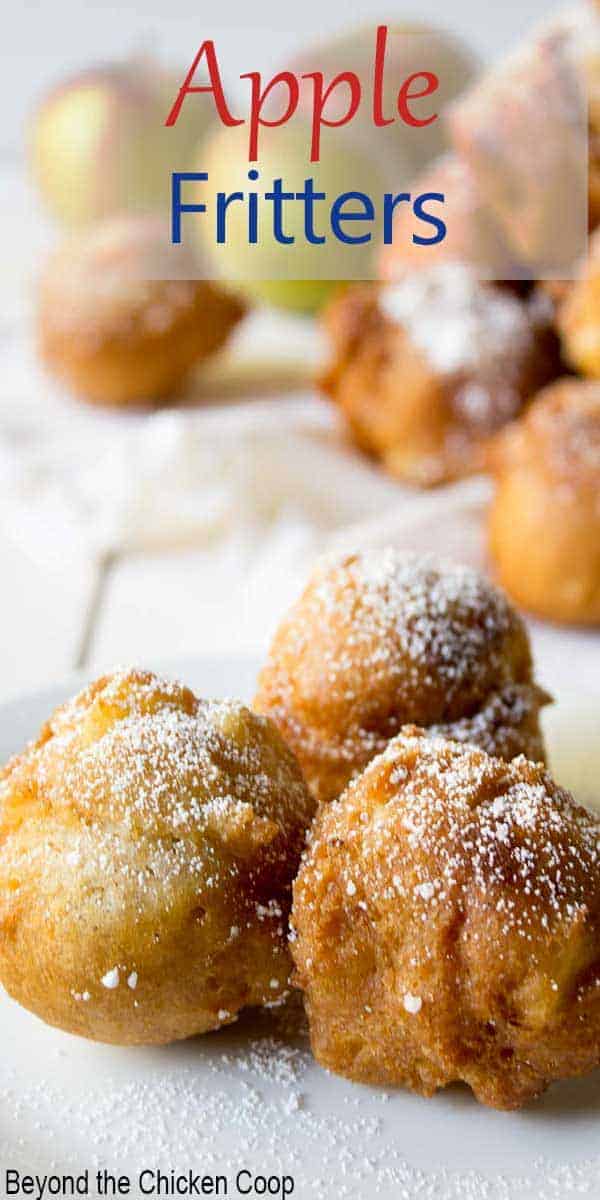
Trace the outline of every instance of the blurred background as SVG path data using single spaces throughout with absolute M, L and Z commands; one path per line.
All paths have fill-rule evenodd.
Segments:
M 567 64 L 590 86 L 582 49 L 596 25 L 591 1 L 563 22 L 562 43 L 535 53 L 527 87 L 501 71 L 505 54 L 522 44 L 524 31 L 556 11 L 546 0 L 486 7 L 469 0 L 384 11 L 376 0 L 326 6 L 314 0 L 289 8 L 264 0 L 252 9 L 231 0 L 212 19 L 187 0 L 114 6 L 58 0 L 54 6 L 25 3 L 13 11 L 4 31 L 0 137 L 2 272 L 0 280 L 0 700 L 80 668 L 90 672 L 119 663 L 151 664 L 209 654 L 259 656 L 317 554 L 337 548 L 390 541 L 443 553 L 502 572 L 503 546 L 492 563 L 486 520 L 494 489 L 487 445 L 509 422 L 522 416 L 539 388 L 563 375 L 597 379 L 597 354 L 571 344 L 575 302 L 563 283 L 481 285 L 469 259 L 512 264 L 515 279 L 531 279 L 528 257 L 537 211 L 529 193 L 518 230 L 494 172 L 512 156 L 501 138 L 488 161 L 480 137 L 491 77 L 504 120 L 508 93 L 529 104 L 552 93 L 557 109 L 543 118 L 558 127 L 570 103 L 553 84 Z M 301 62 L 304 44 L 337 56 L 340 34 L 361 54 L 366 29 L 386 21 L 453 33 L 440 52 L 455 71 L 456 118 L 444 145 L 413 169 L 420 180 L 446 181 L 477 244 L 451 246 L 438 277 L 425 278 L 415 260 L 391 255 L 377 263 L 382 288 L 336 295 L 334 290 L 239 288 L 233 277 L 193 287 L 194 270 L 164 268 L 170 287 L 157 283 L 155 234 L 150 219 L 119 215 L 124 203 L 116 184 L 146 133 L 132 84 L 132 57 L 145 64 L 136 82 L 146 116 L 157 83 L 157 62 L 180 77 L 206 35 L 223 45 L 228 82 L 245 70 Z M 587 548 L 562 547 L 546 570 L 570 579 L 569 596 L 555 609 L 513 587 L 516 602 L 563 625 L 533 624 L 550 676 L 560 677 L 566 646 L 592 679 L 597 673 L 597 636 L 588 630 L 600 621 L 600 552 L 599 454 L 573 501 Z M 575 396 L 577 443 L 598 444 L 599 397 L 581 405 Z M 585 157 L 585 226 L 588 214 L 586 154 L 572 166 L 570 195 L 556 204 L 561 232 L 577 206 L 575 177 Z M 590 116 L 590 214 L 594 208 L 596 132 Z M 564 173 L 564 160 L 546 154 L 544 183 Z M 507 585 L 529 556 L 526 545 L 504 569 Z M 479 221 L 481 197 L 491 189 L 493 214 Z M 89 71 L 98 63 L 114 64 L 100 78 Z M 518 100 L 506 126 L 522 123 Z M 209 130 L 206 153 L 219 157 Z
M 423 0 L 418 6 L 384 9 L 374 0 L 356 0 L 342 6 L 321 4 L 314 0 L 295 6 L 284 6 L 272 0 L 257 0 L 249 22 L 247 5 L 240 0 L 231 0 L 217 11 L 207 11 L 188 0 L 175 0 L 167 6 L 159 2 L 142 4 L 128 0 L 118 5 L 62 0 L 53 7 L 26 1 L 13 12 L 3 34 L 4 60 L 0 91 L 3 115 L 1 141 L 3 152 L 18 157 L 22 152 L 22 131 L 27 115 L 42 90 L 59 79 L 63 73 L 79 69 L 84 62 L 114 58 L 143 50 L 162 51 L 176 62 L 187 63 L 208 27 L 218 42 L 224 34 L 231 49 L 231 73 L 236 75 L 260 58 L 269 46 L 273 55 L 297 50 L 299 39 L 324 36 L 361 23 L 396 17 L 434 23 L 461 35 L 489 62 L 512 46 L 527 24 L 532 24 L 557 7 L 542 0 L 527 0 L 526 5 L 512 1 L 486 9 L 470 0 L 455 0 L 451 7 L 432 0 Z

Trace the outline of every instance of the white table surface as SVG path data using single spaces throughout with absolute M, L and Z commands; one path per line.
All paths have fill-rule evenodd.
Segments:
M 94 671 L 124 663 L 195 657 L 207 652 L 246 655 L 263 652 L 278 612 L 282 612 L 302 583 L 302 565 L 312 549 L 304 546 L 307 533 L 300 523 L 297 530 L 298 552 L 296 564 L 293 523 L 273 532 L 266 550 L 252 544 L 253 532 L 241 530 L 219 548 L 204 545 L 164 551 L 126 553 L 107 563 L 95 563 L 73 546 L 70 555 L 61 540 L 58 559 L 41 562 L 25 543 L 0 532 L 0 700 L 45 685 L 80 667 Z M 555 690 L 566 684 L 591 690 L 597 682 L 600 666 L 600 635 L 530 623 L 536 655 L 544 660 L 543 683 Z M 281 597 L 272 593 L 272 559 L 278 555 L 278 536 L 281 540 L 281 566 L 276 578 Z M 261 583 L 261 557 L 266 554 L 264 587 Z M 232 580 L 236 580 L 237 596 L 231 597 Z
M 0 615 L 0 701 L 26 690 L 40 687 L 78 668 L 100 669 L 120 663 L 193 656 L 207 651 L 251 653 L 256 641 L 247 627 L 252 607 L 259 608 L 256 574 L 262 543 L 254 548 L 252 528 L 232 530 L 220 546 L 202 539 L 200 545 L 126 552 L 97 558 L 85 551 L 75 530 L 71 538 L 67 527 L 48 520 L 48 529 L 29 539 L 31 527 L 44 513 L 29 514 L 25 497 L 22 514 L 6 513 L 6 495 L 0 501 Z M 61 409 L 67 425 L 76 419 L 78 402 L 55 393 L 28 364 L 23 369 L 23 379 L 30 379 L 28 421 L 38 412 L 46 421 L 49 403 Z M 21 398 L 13 393 L 4 373 L 0 373 L 0 432 L 22 416 Z M 244 344 L 255 347 L 269 342 L 270 330 L 290 325 L 263 315 L 252 319 L 244 333 Z M 32 342 L 26 313 L 3 339 L 5 349 L 18 356 L 22 345 L 29 360 Z M 239 583 L 239 603 L 226 621 L 223 605 L 225 595 L 231 600 L 232 579 Z M 288 388 L 285 401 L 292 404 L 297 393 Z M 301 324 L 297 335 L 306 342 L 306 327 Z M 230 367 L 224 365 L 220 373 L 225 379 Z M 285 553 L 293 553 L 293 546 L 286 545 Z M 245 364 L 250 358 L 242 349 Z

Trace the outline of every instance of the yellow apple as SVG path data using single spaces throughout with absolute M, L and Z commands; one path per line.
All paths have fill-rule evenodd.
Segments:
M 362 147 L 356 147 L 347 132 L 327 131 L 326 151 L 320 163 L 310 163 L 310 125 L 300 117 L 281 129 L 261 129 L 260 158 L 256 164 L 248 162 L 248 127 L 216 130 L 197 154 L 194 170 L 208 173 L 208 182 L 192 186 L 185 199 L 191 203 L 206 203 L 207 212 L 182 216 L 183 237 L 193 237 L 212 263 L 215 274 L 250 297 L 283 307 L 307 313 L 320 308 L 331 292 L 347 279 L 374 278 L 380 210 L 373 221 L 349 226 L 351 234 L 372 232 L 370 243 L 350 247 L 339 242 L 331 231 L 330 209 L 339 194 L 349 191 L 367 192 L 379 209 L 384 186 L 378 166 Z M 314 202 L 314 232 L 328 241 L 315 246 L 306 240 L 304 204 L 294 199 L 285 202 L 283 225 L 285 236 L 294 238 L 294 244 L 280 244 L 273 233 L 273 207 L 262 195 L 272 189 L 274 179 L 281 179 L 284 192 L 302 192 L 306 178 L 313 178 L 315 191 L 325 192 L 326 200 Z M 244 192 L 244 202 L 233 201 L 226 213 L 226 244 L 216 244 L 216 193 Z M 247 196 L 251 190 L 259 195 L 259 231 L 257 245 L 249 242 Z M 250 180 L 247 175 L 254 168 L 259 172 L 259 180 Z
M 165 129 L 164 122 L 178 89 L 180 80 L 147 58 L 92 67 L 58 85 L 43 101 L 33 119 L 30 139 L 32 172 L 49 211 L 68 227 L 82 226 L 119 211 L 138 211 L 169 206 L 171 171 L 186 169 L 199 138 L 205 134 L 210 119 L 208 106 L 190 106 L 173 128 Z

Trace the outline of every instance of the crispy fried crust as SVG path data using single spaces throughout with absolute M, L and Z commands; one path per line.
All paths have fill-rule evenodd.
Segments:
M 168 399 L 182 384 L 190 370 L 221 347 L 245 311 L 239 299 L 210 281 L 168 275 L 181 267 L 181 263 L 162 262 L 164 233 L 154 217 L 115 219 L 67 241 L 50 260 L 41 278 L 38 311 L 38 339 L 41 356 L 48 369 L 88 402 L 116 406 L 157 403 Z
M 335 803 L 320 808 L 294 889 L 292 949 L 299 987 L 304 990 L 314 1054 L 323 1066 L 356 1080 L 381 1085 L 404 1085 L 427 1096 L 455 1081 L 465 1081 L 483 1104 L 506 1109 L 518 1108 L 540 1094 L 552 1080 L 584 1073 L 600 1065 L 600 824 L 554 784 L 542 768 L 519 758 L 508 764 L 471 748 L 407 727 Z
M 287 988 L 290 965 L 286 942 L 290 890 L 313 807 L 298 766 L 273 725 L 235 702 L 201 702 L 186 688 L 144 672 L 130 671 L 101 679 L 52 716 L 35 741 L 0 775 L 0 980 L 12 997 L 52 1025 L 97 1040 L 116 1043 L 166 1043 L 230 1023 L 242 1007 L 276 1001 Z
M 323 390 L 341 407 L 353 440 L 363 451 L 381 460 L 390 473 L 417 486 L 432 486 L 479 471 L 485 463 L 485 447 L 489 437 L 519 413 L 532 393 L 556 375 L 558 368 L 557 339 L 550 327 L 551 307 L 538 298 L 527 302 L 505 289 L 476 281 L 468 270 L 452 263 L 414 272 L 395 285 L 380 289 L 363 285 L 349 289 L 333 301 L 324 321 L 331 345 L 331 360 L 321 380 Z M 402 307 L 412 314 L 409 321 L 396 320 L 391 313 L 400 291 Z
M 503 595 L 477 572 L 434 559 L 402 554 L 390 549 L 324 562 L 315 572 L 302 596 L 278 628 L 259 680 L 255 709 L 272 717 L 298 757 L 309 785 L 320 802 L 338 796 L 352 776 L 364 768 L 405 723 L 414 723 L 479 746 L 508 760 L 521 752 L 536 760 L 545 757 L 538 712 L 549 697 L 535 684 L 526 627 Z
M 565 378 L 542 392 L 522 420 L 505 430 L 493 449 L 492 464 L 496 477 L 496 490 L 489 514 L 489 551 L 501 583 L 521 606 L 547 619 L 570 623 L 600 625 L 600 382 Z

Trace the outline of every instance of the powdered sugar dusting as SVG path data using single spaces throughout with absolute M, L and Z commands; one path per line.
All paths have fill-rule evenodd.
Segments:
M 173 327 L 183 314 L 191 312 L 202 284 L 194 282 L 198 275 L 193 256 L 186 250 L 180 253 L 167 242 L 159 220 L 152 216 L 135 217 L 118 217 L 84 234 L 73 237 L 55 253 L 46 268 L 42 282 L 44 315 L 51 328 L 73 333 L 89 347 L 99 345 L 108 336 L 122 338 L 140 331 L 145 334 L 160 333 Z
M 236 834 L 253 811 L 257 820 L 308 821 L 306 793 L 285 755 L 270 754 L 252 732 L 249 713 L 239 701 L 198 701 L 178 683 L 126 671 L 113 674 L 95 698 L 88 689 L 59 711 L 52 725 L 52 736 L 30 752 L 36 777 L 58 819 L 63 811 L 75 805 L 82 824 L 71 833 L 66 864 L 80 875 L 98 869 L 113 873 L 129 869 L 122 858 L 130 841 L 141 837 L 150 841 L 146 863 L 138 878 L 140 893 L 159 875 L 164 883 L 184 871 L 203 875 L 207 884 L 219 861 L 216 846 L 207 833 L 218 832 L 235 847 Z M 106 988 L 119 986 L 116 966 L 101 980 Z M 265 718 L 251 716 L 252 728 L 263 731 Z M 9 774 L 4 786 L 12 786 Z
M 421 556 L 388 546 L 359 553 L 327 555 L 317 566 L 306 588 L 277 631 L 259 681 L 255 705 L 274 719 L 298 756 L 309 784 L 321 802 L 339 795 L 344 788 L 407 722 L 479 745 L 507 760 L 520 752 L 535 761 L 545 757 L 538 712 L 551 698 L 535 683 L 528 637 L 523 621 L 502 592 L 478 571 L 432 555 Z
M 450 733 L 507 756 L 524 750 L 522 728 L 527 719 L 534 735 L 526 749 L 531 757 L 541 757 L 541 742 L 537 733 L 537 711 L 547 698 L 532 683 L 526 636 L 521 622 L 503 594 L 473 569 L 431 557 L 399 552 L 391 547 L 358 555 L 327 559 L 318 567 L 304 595 L 290 613 L 262 679 L 270 692 L 268 710 L 311 752 L 311 732 L 297 708 L 299 681 L 311 680 L 311 721 L 327 726 L 317 748 L 321 756 L 335 755 L 350 762 L 378 749 L 406 722 L 451 726 Z
M 405 993 L 403 1000 L 403 1004 L 405 1011 L 411 1015 L 417 1015 L 421 1010 L 423 1002 L 421 998 L 410 993 Z
M 391 794 L 384 808 L 365 815 L 358 825 L 349 829 L 342 800 L 333 806 L 326 836 L 331 837 L 337 826 L 350 846 L 360 840 L 360 854 L 368 884 L 365 889 L 367 905 L 403 898 L 415 906 L 459 902 L 461 894 L 469 903 L 495 909 L 501 917 L 500 937 L 518 936 L 532 942 L 534 932 L 571 924 L 588 915 L 590 899 L 597 901 L 600 875 L 600 822 L 594 814 L 577 806 L 568 792 L 556 786 L 544 770 L 520 758 L 503 765 L 476 750 L 435 736 L 424 737 L 406 730 L 371 764 L 362 780 L 351 786 L 348 803 L 360 805 L 362 791 L 381 770 L 389 771 Z M 406 852 L 416 855 L 417 880 L 407 894 L 405 863 Z
M 441 680 L 452 694 L 466 678 L 489 671 L 488 655 L 494 655 L 494 666 L 499 666 L 503 640 L 511 625 L 511 611 L 505 598 L 474 570 L 431 557 L 397 552 L 391 547 L 354 556 L 323 561 L 287 626 L 297 654 L 310 650 L 316 640 L 330 687 L 342 687 L 348 702 L 357 699 L 352 691 L 357 662 L 371 671 L 396 670 L 399 684 L 406 692 L 424 678 L 425 684 Z M 337 640 L 327 638 L 329 628 L 340 629 Z
M 518 298 L 507 291 L 481 282 L 470 268 L 456 263 L 448 263 L 407 275 L 403 280 L 385 288 L 380 295 L 380 306 L 386 316 L 404 326 L 416 346 L 423 351 L 431 365 L 444 374 L 476 372 L 482 368 L 501 373 L 509 362 L 531 346 L 533 338 L 533 325 L 526 308 Z
M 330 583 L 327 567 L 315 590 L 315 601 L 326 610 L 342 601 L 342 615 L 354 620 L 356 642 L 375 636 L 379 643 L 372 648 L 371 661 L 374 666 L 379 657 L 389 658 L 391 650 L 386 634 L 392 631 L 398 636 L 402 652 L 410 662 L 436 669 L 449 684 L 470 674 L 484 655 L 509 629 L 511 618 L 507 601 L 483 576 L 470 568 L 430 557 L 398 552 L 388 546 L 382 551 L 367 552 L 343 563 L 349 579 L 341 590 L 334 563 Z M 352 614 L 343 612 L 343 600 L 354 608 Z
M 106 973 L 101 980 L 102 986 L 108 990 L 114 990 L 119 987 L 120 979 L 119 967 L 115 967 Z

